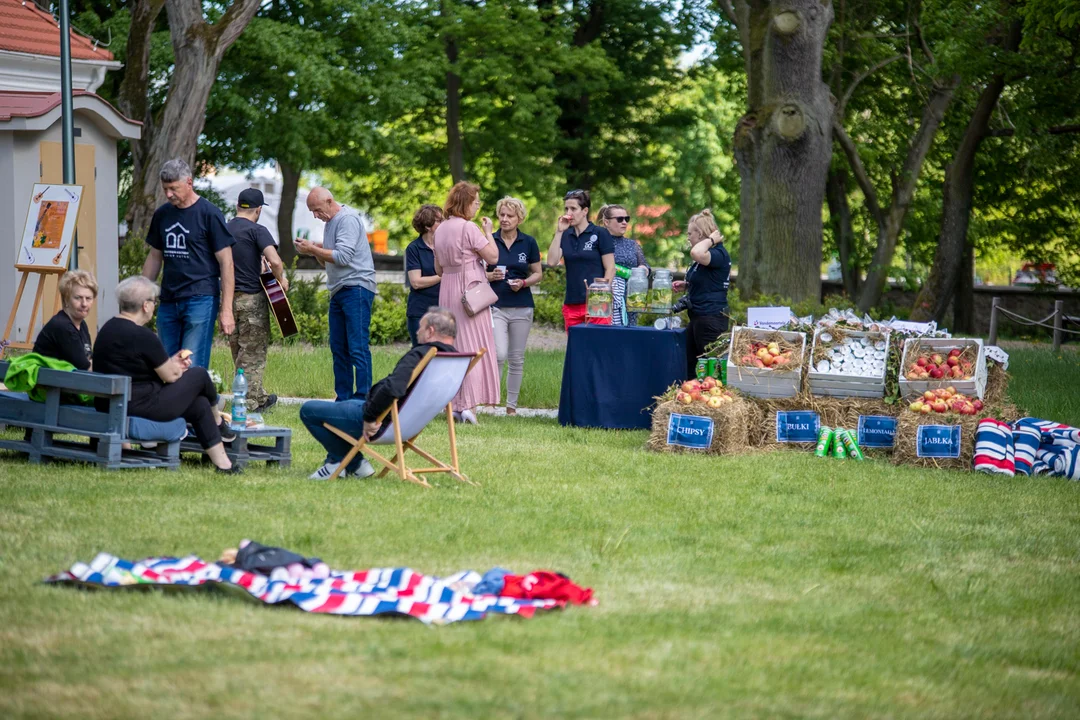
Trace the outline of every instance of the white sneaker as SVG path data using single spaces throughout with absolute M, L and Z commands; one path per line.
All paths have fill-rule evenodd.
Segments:
M 350 473 L 350 477 L 359 478 L 366 478 L 375 475 L 376 470 L 366 458 L 361 461 L 359 468 L 355 472 Z
M 468 424 L 478 425 L 478 420 L 476 416 L 473 411 L 468 409 L 461 412 L 461 417 L 462 421 Z
M 326 463 L 308 477 L 309 480 L 320 481 L 324 481 L 329 480 L 338 467 L 339 463 Z M 338 477 L 345 477 L 348 472 L 344 472 Z

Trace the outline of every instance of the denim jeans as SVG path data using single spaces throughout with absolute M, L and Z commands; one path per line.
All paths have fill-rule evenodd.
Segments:
M 172 302 L 162 302 L 157 312 L 157 324 L 158 334 L 167 352 L 171 357 L 184 348 L 192 352 L 192 365 L 209 369 L 212 344 L 220 300 L 216 295 L 199 295 Z
M 365 400 L 372 383 L 372 363 L 369 345 L 369 331 L 374 292 L 358 286 L 348 286 L 340 289 L 332 295 L 329 305 L 329 339 L 332 355 L 336 400 L 341 401 L 353 399 Z
M 350 444 L 323 426 L 324 421 L 358 439 L 363 432 L 363 421 L 364 401 L 360 400 L 330 401 L 314 400 L 303 403 L 300 410 L 300 419 L 311 434 L 327 450 L 326 463 L 338 464 L 351 449 Z M 346 469 L 351 473 L 358 470 L 363 457 L 358 453 Z

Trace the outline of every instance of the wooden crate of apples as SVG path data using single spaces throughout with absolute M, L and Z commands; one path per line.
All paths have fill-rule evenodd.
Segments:
M 723 387 L 718 379 L 711 377 L 706 377 L 702 380 L 690 380 L 683 383 L 675 396 L 675 401 L 683 405 L 703 404 L 710 408 L 717 409 L 728 403 L 734 402 L 734 395 Z
M 901 363 L 900 392 L 905 399 L 914 400 L 928 391 L 951 388 L 954 394 L 979 399 L 983 397 L 986 380 L 986 363 L 981 339 L 927 338 L 913 338 L 905 341 Z
M 750 396 L 787 398 L 797 395 L 801 387 L 802 369 L 806 340 L 806 336 L 799 332 L 764 330 L 737 326 L 732 332 L 732 341 L 727 363 L 727 381 L 729 385 Z

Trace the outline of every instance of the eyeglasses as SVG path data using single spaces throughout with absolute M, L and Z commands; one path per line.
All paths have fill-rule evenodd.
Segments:
M 607 219 L 622 223 L 628 223 L 630 219 L 630 216 L 612 216 Z

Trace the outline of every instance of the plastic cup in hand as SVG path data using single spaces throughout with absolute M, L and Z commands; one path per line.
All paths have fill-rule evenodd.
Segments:
M 502 265 L 496 265 L 496 271 L 500 274 L 501 278 L 506 278 L 506 266 Z

